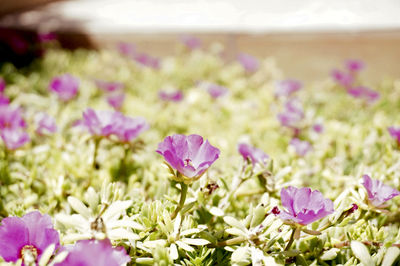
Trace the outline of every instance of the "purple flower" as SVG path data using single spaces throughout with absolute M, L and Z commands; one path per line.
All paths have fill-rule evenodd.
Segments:
M 192 50 L 200 48 L 202 44 L 201 45 L 201 40 L 193 36 L 187 35 L 185 35 L 180 38 L 183 45 L 185 45 L 188 49 Z
M 351 72 L 358 72 L 365 68 L 365 63 L 362 61 L 360 60 L 350 59 L 345 62 L 345 64 L 346 68 Z
M 117 92 L 116 93 L 112 93 L 108 94 L 107 99 L 108 104 L 114 108 L 114 109 L 119 110 L 120 110 L 123 104 L 125 97 L 125 95 L 122 91 L 121 93 Z
M 352 75 L 348 73 L 343 72 L 335 69 L 335 70 L 332 71 L 331 75 L 335 82 L 346 88 L 351 86 L 353 82 L 354 79 Z
M 18 108 L 14 108 L 8 105 L 0 105 L 0 130 L 5 129 L 24 128 L 26 127 L 26 123 L 22 116 L 22 111 Z
M 57 266 L 119 266 L 128 263 L 131 259 L 124 248 L 120 247 L 114 248 L 108 239 L 103 240 L 83 240 L 77 241 L 75 245 L 69 248 L 65 248 L 68 250 L 68 254 L 66 258 L 63 262 L 55 264 Z
M 102 89 L 103 91 L 108 93 L 122 90 L 124 88 L 124 84 L 123 84 L 119 82 L 112 82 L 101 80 L 95 80 L 95 82 L 98 88 Z
M 280 122 L 282 126 L 292 128 L 297 128 L 298 125 L 304 117 L 304 114 L 301 102 L 296 99 L 292 99 L 288 101 L 287 101 L 285 105 L 285 110 L 277 115 L 277 117 Z
M 246 71 L 247 72 L 254 72 L 258 70 L 259 66 L 259 61 L 255 57 L 248 54 L 242 53 L 238 55 L 237 59 L 242 66 Z
M 388 129 L 390 135 L 396 140 L 398 145 L 400 145 L 400 128 L 390 127 Z
M 49 86 L 49 89 L 57 94 L 61 101 L 68 101 L 72 99 L 77 96 L 79 85 L 79 80 L 75 77 L 69 74 L 63 74 L 65 75 L 58 76 L 53 78 Z
M 281 198 L 282 206 L 288 211 L 281 211 L 279 215 L 281 219 L 294 222 L 301 225 L 305 225 L 309 224 L 326 216 L 334 212 L 333 202 L 329 199 L 324 198 L 321 192 L 317 190 L 313 191 L 309 188 L 297 188 L 290 186 L 286 190 L 284 187 L 281 191 Z
M 88 108 L 83 114 L 83 124 L 87 129 L 93 136 L 104 137 L 108 137 L 116 132 L 116 128 L 120 122 L 123 116 L 121 113 L 112 111 L 96 111 L 90 108 Z
M 211 97 L 215 99 L 216 99 L 225 95 L 228 93 L 228 89 L 225 87 L 216 84 L 210 83 L 207 90 Z
M 160 67 L 160 60 L 157 58 L 144 53 L 140 53 L 142 54 L 137 54 L 133 57 L 136 62 L 144 66 L 149 67 L 155 69 L 159 69 Z
M 265 161 L 270 157 L 260 149 L 256 148 L 244 143 L 242 143 L 238 145 L 238 147 L 239 153 L 243 156 L 244 160 L 246 160 L 250 159 L 253 165 L 257 164 L 258 163 L 265 163 Z
M 322 133 L 324 131 L 324 127 L 323 124 L 319 123 L 315 123 L 312 127 L 315 132 L 318 133 Z
M 201 177 L 205 172 L 218 158 L 220 153 L 219 149 L 211 145 L 208 140 L 204 141 L 203 137 L 194 134 L 188 136 L 177 134 L 166 137 L 163 142 L 159 143 L 158 148 L 156 152 L 163 156 L 167 164 L 176 170 L 185 177 L 197 179 Z
M 349 87 L 347 90 L 348 94 L 349 94 L 355 98 L 359 98 L 364 99 L 369 102 L 373 102 L 379 99 L 380 95 L 379 93 L 366 87 L 362 86 L 357 86 L 359 87 Z
M 0 93 L 1 95 L 4 91 L 6 86 L 6 84 L 5 80 L 1 77 L 0 78 Z
M 114 134 L 118 137 L 119 141 L 126 143 L 130 142 L 138 137 L 142 132 L 146 131 L 149 127 L 149 126 L 145 119 L 141 117 L 131 118 L 132 117 L 127 117 L 123 115 L 119 117 L 119 120 L 116 125 Z
M 175 102 L 179 102 L 183 100 L 183 92 L 179 90 L 173 91 L 166 91 L 163 90 L 159 91 L 158 95 L 161 100 L 166 101 Z
M 41 112 L 42 113 L 38 113 L 35 117 L 36 128 L 36 132 L 40 135 L 46 135 L 54 133 L 57 131 L 57 126 L 54 118 L 48 115 L 47 113 Z
M 10 102 L 9 98 L 4 95 L 0 94 L 0 106 L 4 105 L 8 105 Z
M 363 175 L 363 184 L 366 190 L 367 190 L 369 202 L 376 207 L 382 206 L 385 202 L 399 195 L 400 195 L 400 191 L 397 190 L 389 186 L 382 183 L 381 181 L 372 179 L 367 175 Z
M 297 138 L 293 138 L 290 143 L 295 149 L 296 153 L 300 156 L 305 156 L 308 152 L 312 150 L 312 148 L 311 144 L 307 141 L 303 141 Z
M 17 217 L 9 217 L 5 218 L 1 221 L 0 232 L 0 256 L 7 262 L 16 262 L 20 257 L 24 261 L 30 261 L 31 259 L 37 262 L 40 258 L 43 252 L 49 245 L 54 244 L 56 249 L 59 247 L 59 234 L 53 227 L 51 219 L 48 215 L 43 215 L 36 210 L 25 215 L 21 218 Z
M 277 83 L 276 87 L 275 96 L 280 97 L 288 97 L 297 91 L 301 89 L 303 85 L 302 84 L 300 81 L 292 79 L 285 79 L 287 80 L 283 80 Z
M 122 42 L 117 45 L 117 47 L 118 51 L 123 55 L 131 57 L 132 56 L 135 54 L 135 50 L 136 50 L 135 46 L 132 44 Z
M 4 143 L 8 150 L 15 150 L 21 147 L 31 140 L 28 134 L 23 129 L 19 128 L 5 128 L 7 129 L 3 129 L 0 131 L 0 135 Z

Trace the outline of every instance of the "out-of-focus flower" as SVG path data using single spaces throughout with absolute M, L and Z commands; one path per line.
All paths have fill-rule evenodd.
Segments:
M 397 128 L 392 126 L 388 128 L 389 133 L 392 137 L 393 138 L 396 140 L 398 145 L 400 145 L 400 128 Z
M 334 69 L 331 74 L 331 75 L 335 82 L 342 86 L 346 88 L 350 87 L 353 83 L 354 79 L 353 77 L 350 73 L 346 73 L 336 69 Z
M 124 84 L 119 82 L 113 82 L 101 80 L 96 80 L 95 82 L 98 88 L 102 89 L 104 92 L 108 93 L 122 90 L 124 88 Z
M 160 67 L 160 60 L 157 58 L 144 53 L 139 53 L 141 54 L 137 54 L 133 57 L 136 62 L 144 66 L 149 67 L 155 69 L 159 69 Z
M 145 119 L 141 117 L 137 117 L 133 118 L 125 116 L 121 116 L 119 120 L 116 125 L 114 134 L 118 137 L 119 141 L 126 143 L 130 142 L 138 137 L 142 132 L 146 131 L 149 127 L 149 126 Z
M 202 44 L 200 39 L 197 38 L 193 36 L 187 35 L 183 35 L 185 36 L 181 36 L 180 41 L 181 39 L 182 44 L 189 49 L 192 50 L 200 48 Z
M 57 266 L 116 266 L 124 265 L 132 260 L 128 254 L 127 254 L 125 249 L 121 247 L 114 248 L 111 243 L 107 238 L 103 240 L 83 240 L 77 241 L 75 245 L 71 247 L 67 247 L 68 254 L 66 258 L 63 262 L 55 264 Z
M 287 189 L 283 188 L 281 191 L 281 199 L 282 205 L 286 210 L 279 213 L 280 218 L 287 221 L 291 221 L 298 224 L 302 225 L 306 225 L 311 223 L 324 217 L 334 212 L 333 202 L 329 199 L 324 198 L 321 192 L 317 190 L 312 191 L 310 188 L 297 188 L 290 186 Z
M 51 32 L 43 32 L 38 34 L 38 38 L 39 42 L 45 43 L 49 42 L 54 41 L 57 39 L 57 35 L 55 33 Z
M 259 67 L 259 63 L 258 59 L 253 56 L 250 55 L 245 53 L 242 53 L 237 56 L 238 63 L 239 62 L 246 71 L 247 72 L 255 72 L 257 71 Z
M 63 74 L 65 75 L 58 76 L 53 78 L 51 82 L 50 81 L 49 89 L 57 94 L 60 100 L 64 101 L 68 101 L 72 99 L 77 96 L 79 85 L 79 80 L 75 77 L 69 74 Z
M 111 93 L 107 95 L 107 100 L 108 104 L 114 108 L 114 109 L 119 110 L 120 110 L 123 104 L 125 98 L 125 94 L 122 92 L 117 92 L 115 93 Z
M 9 98 L 4 95 L 1 95 L 0 93 L 0 106 L 4 105 L 8 105 L 10 102 Z
M 26 123 L 22 116 L 22 111 L 18 108 L 14 108 L 8 105 L 0 105 L 0 130 L 5 129 L 24 128 L 26 127 Z
M 0 256 L 7 262 L 15 262 L 20 259 L 27 265 L 36 264 L 47 247 L 54 244 L 56 249 L 59 247 L 59 234 L 53 227 L 51 219 L 48 215 L 43 215 L 36 210 L 25 215 L 21 218 L 17 217 L 9 217 L 5 218 L 1 221 L 0 232 Z
M 227 94 L 228 93 L 228 89 L 225 87 L 216 84 L 210 83 L 207 90 L 211 97 L 215 99 L 219 98 Z
M 135 47 L 133 44 L 121 42 L 122 43 L 118 43 L 117 48 L 119 52 L 123 55 L 130 57 L 132 57 L 135 53 L 136 48 Z
M 302 107 L 301 102 L 296 99 L 292 99 L 287 102 L 286 102 L 284 111 L 278 114 L 277 117 L 280 122 L 282 126 L 292 128 L 297 128 L 299 123 L 304 117 L 304 112 Z
M 258 163 L 265 163 L 269 156 L 260 149 L 256 148 L 244 143 L 242 143 L 238 145 L 238 150 L 239 152 L 243 157 L 246 160 L 250 159 L 253 165 L 257 164 Z
M 8 150 L 15 150 L 21 147 L 31 140 L 28 134 L 23 129 L 19 128 L 5 128 L 7 129 L 2 129 L 0 132 L 1 137 L 4 143 Z
M 211 145 L 208 140 L 204 141 L 203 137 L 194 134 L 188 136 L 177 134 L 166 137 L 163 142 L 159 143 L 158 148 L 156 152 L 163 156 L 167 164 L 174 169 L 176 169 L 180 174 L 189 179 L 188 181 L 194 181 L 201 177 L 206 171 L 219 157 L 220 152 L 219 149 Z
M 313 130 L 317 133 L 322 133 L 324 131 L 324 127 L 323 124 L 319 123 L 315 123 L 312 127 Z
M 288 79 L 280 81 L 276 84 L 276 88 L 275 95 L 277 97 L 288 97 L 292 95 L 294 93 L 301 89 L 303 85 L 302 84 L 300 81 L 292 79 Z
M 351 72 L 358 72 L 365 68 L 365 63 L 363 61 L 354 59 L 350 59 L 345 62 L 345 64 L 346 68 Z
M 163 90 L 159 91 L 158 95 L 161 100 L 166 101 L 175 102 L 179 102 L 183 100 L 183 92 L 179 90 L 173 91 L 166 91 Z
M 373 102 L 379 99 L 380 98 L 380 94 L 377 92 L 369 88 L 363 86 L 360 86 L 356 87 L 349 87 L 347 90 L 348 94 L 349 94 L 355 98 L 365 99 L 366 100 L 369 102 Z
M 57 131 L 57 126 L 54 118 L 50 116 L 46 113 L 45 112 L 41 112 L 41 113 L 36 114 L 35 118 L 34 118 L 36 126 L 36 132 L 41 135 L 46 135 L 54 133 Z
M 122 118 L 122 114 L 118 112 L 101 110 L 101 111 L 95 110 L 88 108 L 83 114 L 83 124 L 92 135 L 100 137 L 107 137 L 115 133 L 116 129 Z
M 0 94 L 3 93 L 6 87 L 6 83 L 4 79 L 1 77 L 0 78 Z
M 308 152 L 312 150 L 312 148 L 311 144 L 307 141 L 303 141 L 297 138 L 293 138 L 290 143 L 290 145 L 294 147 L 296 152 L 299 156 L 305 156 Z
M 400 195 L 400 191 L 397 190 L 389 186 L 378 180 L 371 179 L 368 175 L 364 175 L 363 178 L 363 185 L 367 191 L 368 195 L 368 199 L 371 204 L 376 207 L 380 207 L 381 206 L 387 201 L 399 195 Z

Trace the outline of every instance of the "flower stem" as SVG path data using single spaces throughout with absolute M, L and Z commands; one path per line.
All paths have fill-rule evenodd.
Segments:
M 237 237 L 223 241 L 217 243 L 216 246 L 220 247 L 233 245 L 242 243 L 242 242 L 246 241 L 246 238 L 242 236 L 238 236 L 240 237 Z
M 172 221 L 174 219 L 175 219 L 178 214 L 182 209 L 184 205 L 185 202 L 188 189 L 188 185 L 187 185 L 183 182 L 181 182 L 181 191 L 180 200 L 178 204 L 178 205 L 175 210 L 171 216 Z
M 284 251 L 288 251 L 293 243 L 294 241 L 294 239 L 297 228 L 293 228 L 292 231 L 289 241 L 284 250 Z
M 99 169 L 99 166 L 96 160 L 98 152 L 99 144 L 100 144 L 100 140 L 101 139 L 98 138 L 94 139 L 94 144 L 95 144 L 93 156 L 93 160 L 92 165 L 94 169 Z

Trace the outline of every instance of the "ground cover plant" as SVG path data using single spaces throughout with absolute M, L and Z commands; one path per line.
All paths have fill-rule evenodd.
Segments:
M 0 71 L 0 133 L 1 137 L 0 170 L 0 265 L 301 265 L 394 265 L 399 262 L 400 189 L 400 121 L 398 117 L 400 97 L 400 80 L 386 79 L 377 84 L 369 84 L 362 71 L 367 65 L 359 60 L 347 60 L 324 79 L 305 83 L 281 73 L 273 58 L 258 59 L 248 54 L 240 54 L 236 60 L 227 62 L 221 55 L 225 49 L 217 43 L 205 48 L 196 38 L 185 37 L 177 45 L 177 53 L 160 59 L 123 42 L 115 49 L 92 51 L 85 50 L 67 51 L 50 42 L 44 56 L 27 68 L 17 69 L 11 64 L 4 64 Z

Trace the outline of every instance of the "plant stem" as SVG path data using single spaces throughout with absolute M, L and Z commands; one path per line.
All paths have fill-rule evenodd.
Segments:
M 98 150 L 100 142 L 100 140 L 101 139 L 98 138 L 94 139 L 94 144 L 95 144 L 93 156 L 93 160 L 92 165 L 94 169 L 98 169 L 99 167 L 99 166 L 96 161 Z
M 223 241 L 217 243 L 216 246 L 220 247 L 233 245 L 242 243 L 242 242 L 246 241 L 246 238 L 242 236 L 238 236 L 240 237 L 237 237 Z
M 293 228 L 292 231 L 289 241 L 287 245 L 284 250 L 284 251 L 288 251 L 293 243 L 294 241 L 295 231 L 296 233 L 297 228 Z
M 181 191 L 180 200 L 175 210 L 171 216 L 172 221 L 174 219 L 175 219 L 178 214 L 182 209 L 184 205 L 185 202 L 188 189 L 188 184 L 187 186 L 184 182 L 180 182 L 181 186 Z

